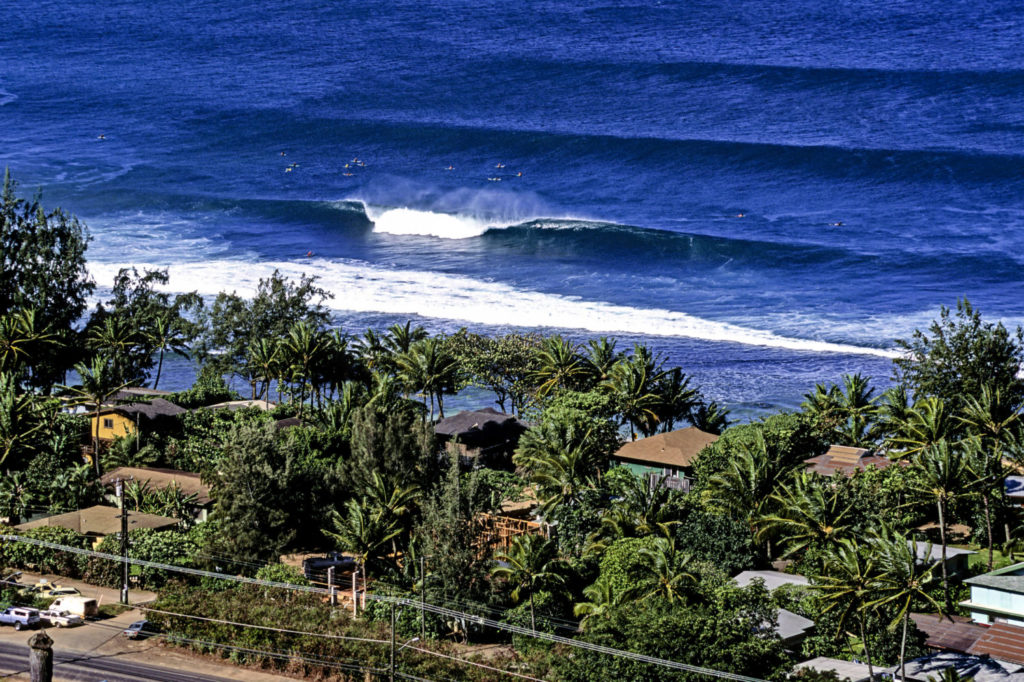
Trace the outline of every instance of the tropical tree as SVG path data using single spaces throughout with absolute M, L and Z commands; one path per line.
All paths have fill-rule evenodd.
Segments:
M 117 315 L 105 315 L 99 324 L 91 329 L 88 339 L 89 348 L 98 355 L 103 355 L 109 358 L 110 370 L 115 380 L 120 384 L 138 383 L 142 377 L 134 371 L 133 362 L 134 349 L 138 346 L 141 339 L 138 332 L 127 318 Z
M 905 412 L 905 417 L 902 422 L 893 424 L 894 430 L 888 441 L 888 446 L 893 455 L 899 458 L 912 457 L 941 441 L 953 439 L 958 425 L 955 416 L 949 413 L 944 402 L 936 397 L 926 397 Z
M 32 447 L 33 437 L 47 424 L 43 416 L 43 407 L 40 400 L 30 393 L 19 392 L 14 376 L 8 373 L 0 373 L 0 464 L 4 463 L 13 453 L 27 451 Z
M 629 474 L 611 507 L 601 518 L 602 527 L 588 539 L 587 554 L 600 553 L 607 547 L 608 542 L 621 538 L 654 535 L 670 537 L 672 528 L 678 524 L 680 493 L 666 488 L 663 478 L 654 483 L 648 479 Z
M 912 607 L 916 603 L 928 604 L 941 614 L 942 608 L 931 596 L 929 588 L 934 580 L 934 564 L 920 561 L 917 541 L 884 527 L 867 542 L 879 570 L 879 574 L 874 586 L 875 599 L 868 606 L 872 608 L 886 606 L 895 607 L 894 617 L 889 627 L 893 628 L 898 624 L 902 624 L 902 631 L 899 658 L 900 680 L 906 680 L 905 659 L 907 638 Z M 924 549 L 924 555 L 929 556 L 932 548 L 929 543 Z
M 513 460 L 516 465 L 522 467 L 537 486 L 542 501 L 541 512 L 548 516 L 559 506 L 576 506 L 582 490 L 592 487 L 601 470 L 603 455 L 600 451 L 592 429 L 570 418 L 544 420 L 538 427 L 523 433 Z
M 814 393 L 806 394 L 802 409 L 816 420 L 822 430 L 830 440 L 854 447 L 872 447 L 879 436 L 881 424 L 877 420 L 879 410 L 878 397 L 874 395 L 875 389 L 870 386 L 870 379 L 857 373 L 844 375 L 842 381 L 842 386 L 817 384 Z
M 631 356 L 616 363 L 612 368 L 608 379 L 600 385 L 613 396 L 619 413 L 624 423 L 631 426 L 631 440 L 635 440 L 637 430 L 649 436 L 656 431 L 659 420 L 659 413 L 664 407 L 664 401 L 657 391 L 663 373 L 660 368 L 660 361 L 645 347 L 637 344 Z
M 688 418 L 692 423 L 694 410 L 700 406 L 701 402 L 698 391 L 690 386 L 690 377 L 687 376 L 677 367 L 662 373 L 655 386 L 655 392 L 659 398 L 659 405 L 656 410 L 658 423 L 662 432 L 669 432 L 675 429 L 676 423 Z
M 47 326 L 40 327 L 37 323 L 37 315 L 35 309 L 19 309 L 0 316 L 0 373 L 8 373 L 17 377 L 31 362 L 33 355 L 37 355 L 42 346 L 56 344 L 56 339 Z
M 637 588 L 616 589 L 611 581 L 600 578 L 582 590 L 587 601 L 576 603 L 573 610 L 574 615 L 580 619 L 580 628 L 585 631 L 590 620 L 604 616 L 615 609 L 634 600 Z
M 1000 389 L 984 385 L 980 397 L 968 396 L 959 419 L 970 437 L 969 447 L 976 459 L 977 487 L 982 499 L 986 525 L 989 571 L 993 566 L 993 542 L 992 519 L 990 500 L 993 490 L 1002 490 L 1005 478 L 1003 462 L 1007 452 L 1016 441 L 1016 433 L 1021 423 L 1021 402 L 1015 398 L 1006 399 Z
M 700 401 L 691 412 L 690 419 L 692 425 L 699 429 L 708 433 L 719 435 L 729 426 L 728 416 L 730 411 L 718 405 L 716 401 L 713 400 L 709 402 Z
M 787 557 L 813 549 L 825 551 L 848 537 L 852 531 L 851 518 L 852 504 L 839 486 L 816 475 L 800 470 L 790 481 L 782 484 L 772 495 L 777 511 L 766 516 L 762 522 L 762 532 L 777 534 Z
M 281 373 L 282 356 L 280 343 L 275 339 L 260 338 L 249 349 L 247 357 L 247 373 L 252 379 L 252 399 L 261 399 L 270 400 L 270 389 L 273 379 Z
M 688 569 L 693 557 L 690 554 L 677 549 L 675 539 L 671 537 L 654 538 L 652 546 L 641 548 L 638 553 L 648 562 L 646 566 L 648 576 L 642 583 L 642 599 L 658 599 L 670 604 L 674 604 L 683 601 L 688 593 L 688 588 L 694 586 L 697 582 L 695 575 Z
M 6 525 L 16 525 L 20 519 L 24 518 L 35 500 L 30 487 L 26 481 L 24 472 L 8 472 L 0 478 L 0 515 L 6 518 Z
M 346 502 L 342 512 L 332 511 L 330 520 L 334 530 L 325 530 L 326 535 L 337 541 L 338 548 L 354 554 L 359 565 L 370 567 L 386 561 L 393 541 L 401 535 L 404 529 L 397 518 L 380 514 L 364 496 L 361 500 L 351 499 Z
M 491 577 L 505 580 L 513 587 L 510 595 L 514 603 L 520 602 L 524 592 L 528 595 L 530 610 L 531 630 L 536 630 L 534 603 L 534 595 L 537 590 L 561 586 L 565 583 L 563 562 L 556 556 L 556 543 L 552 540 L 539 535 L 529 534 L 515 537 L 508 549 L 495 555 L 498 564 L 491 569 Z
M 945 611 L 950 614 L 953 609 L 950 592 L 947 565 L 947 533 L 950 507 L 957 500 L 973 494 L 970 484 L 974 476 L 970 467 L 971 462 L 968 450 L 960 445 L 950 445 L 945 439 L 928 446 L 919 452 L 913 461 L 913 465 L 919 470 L 920 477 L 911 479 L 915 487 L 914 492 L 924 498 L 935 502 L 938 514 L 941 543 L 941 564 Z
M 78 404 L 90 405 L 93 409 L 93 440 L 92 449 L 97 475 L 100 475 L 99 438 L 99 414 L 102 407 L 110 398 L 130 384 L 120 381 L 113 366 L 107 356 L 103 354 L 97 354 L 89 364 L 79 363 L 75 366 L 75 370 L 79 376 L 81 384 L 73 387 L 66 387 L 76 398 Z
M 397 357 L 401 380 L 423 397 L 425 407 L 429 397 L 430 420 L 433 421 L 435 400 L 437 405 L 440 418 L 444 418 L 443 397 L 445 393 L 453 393 L 457 384 L 459 369 L 456 359 L 439 337 L 429 337 L 413 343 L 407 352 Z
M 574 388 L 584 381 L 588 372 L 588 365 L 580 355 L 580 346 L 558 335 L 544 339 L 536 355 L 537 367 L 535 371 L 535 381 L 538 385 L 537 396 L 542 398 L 559 389 Z
M 187 357 L 189 348 L 186 335 L 179 322 L 179 316 L 170 310 L 164 310 L 152 320 L 152 326 L 148 331 L 149 342 L 158 354 L 158 360 L 156 376 L 153 383 L 153 389 L 157 388 L 160 380 L 165 354 L 172 353 Z
M 413 329 L 411 320 L 402 325 L 396 323 L 389 327 L 382 339 L 383 345 L 394 355 L 400 355 L 408 352 L 415 343 L 428 338 L 428 332 L 421 326 L 417 326 Z
M 838 614 L 837 622 L 840 632 L 845 632 L 848 625 L 852 623 L 856 628 L 863 646 L 870 680 L 873 676 L 871 642 L 866 632 L 869 620 L 877 610 L 876 601 L 876 590 L 881 574 L 877 561 L 865 548 L 854 540 L 847 539 L 833 546 L 826 557 L 824 573 L 815 579 L 814 587 L 820 591 L 825 605 L 823 612 Z

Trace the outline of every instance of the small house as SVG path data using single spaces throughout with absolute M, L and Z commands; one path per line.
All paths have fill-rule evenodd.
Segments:
M 974 621 L 985 625 L 997 623 L 1004 623 L 1024 627 L 1024 562 L 963 580 L 970 586 L 970 599 L 959 604 L 968 610 Z
M 186 496 L 195 495 L 192 511 L 196 522 L 205 521 L 212 507 L 212 500 L 209 486 L 203 483 L 199 474 L 171 469 L 135 467 L 118 467 L 106 473 L 101 477 L 100 482 L 108 491 L 108 500 L 116 502 L 112 492 L 118 480 L 132 480 L 148 485 L 151 489 L 158 490 L 175 487 Z
M 839 680 L 846 680 L 850 682 L 866 682 L 870 680 L 869 669 L 866 664 L 825 657 L 819 657 L 797 664 L 794 669 L 794 673 L 803 670 L 815 671 L 823 673 L 835 672 Z
M 187 411 L 183 408 L 160 397 L 151 401 L 109 405 L 102 408 L 98 414 L 90 412 L 90 434 L 97 434 L 97 419 L 99 423 L 98 436 L 101 441 L 112 441 L 113 439 L 152 430 L 159 427 L 161 423 Z
M 27 530 L 44 527 L 59 527 L 69 529 L 79 534 L 92 538 L 97 542 L 106 536 L 121 532 L 121 509 L 114 507 L 98 505 L 88 508 L 35 520 L 14 527 L 19 530 Z M 164 530 L 177 527 L 180 523 L 178 519 L 128 510 L 128 523 L 129 531 L 141 528 L 150 528 L 156 530 Z
M 488 407 L 473 411 L 464 411 L 442 420 L 434 425 L 434 431 L 440 447 L 453 447 L 467 463 L 503 467 L 507 467 L 522 435 L 528 428 L 514 416 Z
M 718 440 L 718 436 L 692 426 L 626 443 L 612 456 L 613 461 L 629 469 L 638 476 L 650 476 L 663 481 L 667 488 L 688 491 L 692 475 L 692 465 L 697 456 L 704 448 Z
M 777 623 L 774 628 L 774 632 L 778 635 L 787 648 L 796 647 L 815 627 L 814 621 L 785 609 L 778 609 Z M 805 587 L 809 585 L 809 581 L 803 576 L 765 570 L 767 571 L 743 571 L 732 579 L 739 587 L 747 587 L 756 579 L 762 580 L 767 590 L 771 592 L 780 587 L 787 584 Z

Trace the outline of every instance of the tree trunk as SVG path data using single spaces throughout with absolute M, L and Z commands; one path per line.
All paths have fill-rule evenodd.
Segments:
M 94 465 L 98 478 L 101 474 L 99 456 L 99 435 L 101 402 L 97 401 L 95 405 L 94 417 L 95 421 L 93 444 L 93 453 Z
M 944 597 L 944 602 L 947 613 L 952 613 L 952 607 L 949 586 L 948 574 L 946 562 L 947 557 L 946 546 L 945 501 L 941 496 L 937 502 L 939 517 L 941 548 L 942 578 Z
M 874 679 L 872 659 L 871 657 L 870 648 L 866 635 L 863 617 L 860 621 L 860 634 L 868 668 L 869 676 L 869 681 Z
M 161 348 L 159 356 L 157 373 L 154 381 L 153 388 L 157 390 L 162 370 L 162 365 L 164 357 L 164 350 L 165 349 Z
M 986 524 L 988 557 L 988 571 L 992 571 L 994 562 L 993 555 L 993 536 L 989 496 L 989 492 L 983 493 L 983 500 Z
M 905 656 L 908 630 L 909 614 L 910 612 L 909 607 L 904 615 L 899 659 L 900 679 L 901 682 L 905 681 Z

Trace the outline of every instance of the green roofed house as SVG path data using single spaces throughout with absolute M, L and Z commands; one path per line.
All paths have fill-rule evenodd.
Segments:
M 667 488 L 688 491 L 692 475 L 692 465 L 699 452 L 718 439 L 717 435 L 705 432 L 693 426 L 656 435 L 624 444 L 613 456 L 613 461 L 629 469 L 639 476 L 651 476 L 657 479 L 663 479 Z

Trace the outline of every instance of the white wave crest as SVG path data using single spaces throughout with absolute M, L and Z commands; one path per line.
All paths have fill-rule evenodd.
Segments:
M 260 278 L 268 277 L 275 269 L 291 279 L 306 274 L 319 276 L 319 284 L 336 296 L 330 303 L 336 310 L 421 316 L 494 326 L 575 329 L 598 333 L 625 333 L 646 336 L 681 337 L 803 351 L 870 355 L 891 358 L 897 355 L 892 351 L 861 346 L 781 336 L 772 332 L 699 318 L 685 313 L 655 308 L 636 308 L 515 288 L 510 285 L 436 272 L 386 269 L 352 261 L 343 262 L 314 259 L 302 262 L 254 262 L 227 260 L 156 265 L 133 264 L 138 268 L 169 267 L 170 291 L 194 291 L 211 296 L 223 291 L 234 291 L 244 296 L 254 295 Z M 89 268 L 98 282 L 112 281 L 121 264 L 91 262 Z
M 13 93 L 0 89 L 0 107 L 11 103 L 17 100 L 18 96 Z
M 479 236 L 495 225 L 474 217 L 417 210 L 407 208 L 377 209 L 366 207 L 367 215 L 374 224 L 373 232 L 407 236 L 428 236 L 449 239 L 465 239 Z

